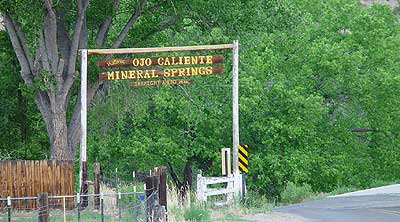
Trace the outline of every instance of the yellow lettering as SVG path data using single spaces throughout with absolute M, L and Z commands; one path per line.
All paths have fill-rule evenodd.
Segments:
M 175 74 L 177 74 L 178 70 L 176 69 L 171 69 L 171 77 L 175 77 Z
M 135 70 L 129 70 L 129 79 L 135 79 L 135 75 L 133 74 L 135 74 Z
M 137 75 L 137 78 L 143 78 L 142 73 L 143 75 L 143 71 L 142 70 L 138 70 L 136 71 Z
M 200 62 L 199 64 L 204 64 L 204 60 L 205 56 L 199 56 Z
M 128 77 L 128 71 L 121 71 L 121 79 L 127 79 Z
M 119 80 L 119 75 L 120 71 L 115 71 L 115 78 L 116 76 L 115 80 Z
M 144 78 L 150 78 L 149 70 L 146 70 L 144 74 Z
M 133 66 L 139 66 L 139 60 L 136 58 L 134 58 L 132 62 Z
M 179 68 L 178 71 L 179 73 L 179 77 L 185 76 L 185 68 Z
M 164 65 L 170 65 L 170 62 L 169 57 L 166 57 L 165 60 Z
M 198 67 L 193 67 L 192 66 L 191 71 L 192 76 L 197 75 L 198 75 Z
M 205 71 L 205 67 L 200 67 L 199 70 L 199 74 L 202 75 L 206 74 Z
M 206 64 L 212 64 L 213 62 L 212 61 L 212 57 L 213 56 L 210 55 L 206 56 Z
M 186 76 L 190 76 L 192 74 L 190 72 L 191 68 L 186 68 Z
M 206 73 L 207 75 L 212 74 L 212 70 L 213 71 L 211 66 L 207 66 L 209 67 L 206 67 Z
M 145 63 L 146 66 L 150 66 L 152 64 L 152 60 L 150 58 L 146 58 Z
M 171 73 L 170 74 L 170 69 L 165 69 L 164 72 L 163 76 L 166 77 L 170 77 Z
M 190 64 L 190 57 L 189 56 L 185 56 L 184 59 L 184 63 L 185 65 Z
M 191 61 L 192 59 L 191 64 L 198 64 L 198 57 L 196 56 L 192 56 L 191 59 Z
M 152 73 L 151 78 L 158 78 L 159 76 L 160 75 L 156 74 L 156 70 L 151 70 Z
M 177 65 L 176 62 L 176 57 L 171 57 L 172 63 L 172 65 Z
M 157 61 L 158 65 L 164 65 L 164 58 L 163 57 L 159 57 Z
M 108 70 L 107 75 L 107 80 L 114 80 L 114 71 L 109 72 Z

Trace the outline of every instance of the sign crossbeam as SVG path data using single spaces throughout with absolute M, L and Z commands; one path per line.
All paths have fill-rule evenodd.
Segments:
M 185 46 L 169 47 L 165 47 L 143 48 L 132 48 L 110 49 L 87 49 L 88 55 L 92 55 L 125 54 L 130 54 L 149 53 L 168 52 L 189 51 L 210 50 L 232 49 L 235 46 L 232 44 L 221 44 L 219 45 L 212 45 L 190 46 Z

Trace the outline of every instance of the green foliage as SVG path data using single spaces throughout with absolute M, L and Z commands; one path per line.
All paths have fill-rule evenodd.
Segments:
M 249 145 L 250 171 L 247 178 L 248 189 L 258 192 L 272 199 L 281 198 L 286 201 L 302 198 L 313 190 L 317 192 L 329 192 L 341 187 L 369 187 L 376 181 L 394 181 L 400 179 L 400 124 L 400 77 L 400 29 L 397 15 L 393 14 L 387 6 L 377 5 L 365 8 L 355 0 L 337 0 L 325 1 L 305 0 L 197 1 L 169 4 L 161 7 L 162 13 L 141 17 L 138 21 L 138 26 L 131 30 L 123 46 L 134 47 L 214 44 L 228 43 L 235 39 L 240 39 L 240 142 Z M 88 162 L 98 159 L 105 173 L 109 173 L 118 168 L 122 178 L 129 179 L 132 171 L 147 172 L 155 166 L 164 165 L 170 162 L 179 174 L 187 163 L 209 175 L 220 175 L 220 147 L 231 147 L 231 52 L 224 51 L 225 65 L 225 74 L 194 79 L 194 84 L 187 86 L 164 86 L 137 88 L 129 88 L 124 81 L 110 83 L 106 94 L 100 94 L 92 104 L 88 119 Z M 19 109 L 14 96 L 19 88 L 23 92 L 30 90 L 19 86 L 21 82 L 9 74 L 0 76 L 2 84 L 0 90 L 1 146 L 0 155 L 7 157 L 21 157 L 19 148 L 16 155 L 10 155 L 5 147 L 22 147 L 17 139 L 16 114 Z M 30 132 L 34 132 L 24 147 L 28 147 L 27 157 L 42 157 L 47 151 L 45 128 L 38 111 L 34 108 L 33 97 L 27 95 Z M 88 13 L 88 29 L 94 29 L 105 16 L 109 15 L 112 1 L 91 1 Z M 129 17 L 125 12 L 136 6 L 130 1 L 121 1 L 121 7 L 116 14 L 110 34 L 114 40 Z M 176 12 L 181 12 L 181 18 L 175 26 L 162 31 L 155 28 Z M 96 78 L 99 71 L 95 64 L 98 57 L 91 57 L 89 71 L 92 79 Z M 0 54 L 4 62 L 14 57 L 8 52 Z M 12 73 L 8 66 L 2 66 L 2 73 Z M 258 205 L 255 198 L 251 198 L 245 204 Z M 90 47 L 96 47 L 91 33 L 89 40 Z M 158 35 L 147 35 L 149 29 Z M 367 132 L 353 132 L 360 128 Z M 77 98 L 73 94 L 71 101 L 75 102 Z M 8 3 L 4 7 L 16 8 Z M 151 6 L 155 5 L 157 1 L 150 1 Z M 39 12 L 31 9 L 28 14 Z M 305 187 L 294 184 L 310 184 Z M 187 51 L 185 55 L 196 54 Z M 149 56 L 166 55 L 162 53 Z M 17 4 L 30 1 L 22 0 Z M 107 41 L 106 48 L 112 43 Z
M 203 204 L 196 203 L 198 204 L 191 204 L 191 206 L 185 209 L 184 212 L 184 218 L 186 221 L 197 222 L 206 222 L 210 220 L 210 212 L 208 208 L 208 207 Z
M 264 195 L 260 195 L 260 192 L 253 191 L 249 191 L 248 193 L 247 191 L 245 198 L 240 202 L 242 207 L 251 212 L 251 214 L 258 213 L 265 213 L 270 212 L 274 204 L 265 196 Z
M 24 85 L 19 75 L 19 67 L 9 39 L 6 32 L 0 30 L 0 70 L 2 74 L 0 76 L 0 120 L 0 160 L 11 159 L 45 159 L 48 154 L 48 141 L 46 133 L 46 129 L 43 121 L 34 101 L 34 96 L 29 88 Z
M 297 185 L 296 184 L 292 182 L 288 182 L 285 188 L 281 194 L 281 202 L 284 204 L 288 204 L 299 203 L 315 195 L 312 190 L 311 186 L 307 184 Z

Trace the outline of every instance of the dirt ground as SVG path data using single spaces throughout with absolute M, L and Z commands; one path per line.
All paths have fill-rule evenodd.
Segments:
M 272 212 L 267 214 L 258 213 L 260 214 L 249 215 L 243 216 L 244 219 L 249 221 L 253 221 L 262 222 L 260 221 L 267 222 L 302 222 L 306 220 L 302 217 L 297 215 L 280 212 Z

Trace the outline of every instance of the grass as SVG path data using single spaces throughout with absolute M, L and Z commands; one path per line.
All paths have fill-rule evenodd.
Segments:
M 170 222 L 218 222 L 223 221 L 244 222 L 248 221 L 243 218 L 244 215 L 250 214 L 271 212 L 272 204 L 264 197 L 252 192 L 249 192 L 247 198 L 243 201 L 239 199 L 235 199 L 234 203 L 230 205 L 218 206 L 214 205 L 214 201 L 220 201 L 221 198 L 210 198 L 209 203 L 202 203 L 197 201 L 194 192 L 190 193 L 184 203 L 181 202 L 176 189 L 170 189 L 168 193 L 168 214 Z
M 281 203 L 284 204 L 289 204 L 300 203 L 317 195 L 312 191 L 312 190 L 311 186 L 307 184 L 297 185 L 296 184 L 292 182 L 288 182 L 288 183 L 285 188 L 281 194 Z

